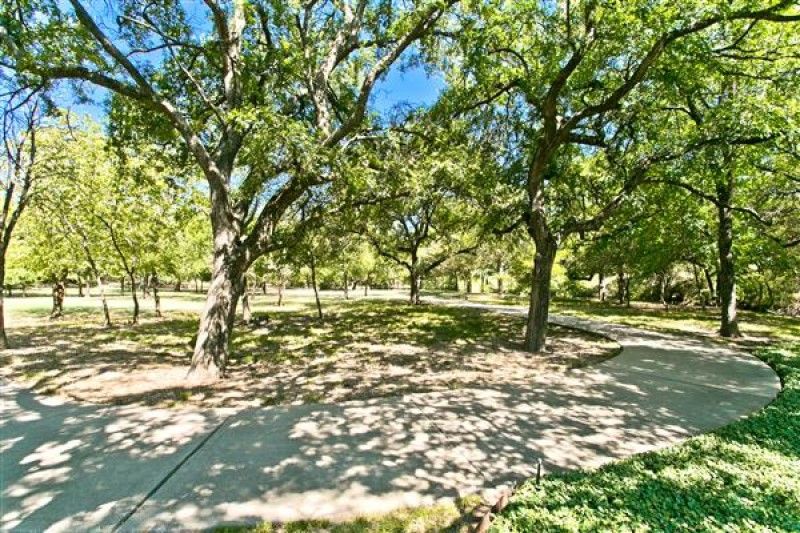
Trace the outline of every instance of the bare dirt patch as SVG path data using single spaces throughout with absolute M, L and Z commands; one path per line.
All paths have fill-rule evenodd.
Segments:
M 189 341 L 196 325 L 196 314 L 173 312 L 165 319 L 145 318 L 140 325 L 107 329 L 99 326 L 95 315 L 80 312 L 54 323 L 43 317 L 27 317 L 12 331 L 14 347 L 3 355 L 2 376 L 28 382 L 37 391 L 96 403 L 226 407 L 333 402 L 471 387 L 485 388 L 508 383 L 520 384 L 538 374 L 564 372 L 614 356 L 620 347 L 612 341 L 586 332 L 551 326 L 547 354 L 531 355 L 521 350 L 523 318 L 478 310 L 430 305 L 410 306 L 396 302 L 363 301 L 331 306 L 324 322 L 318 322 L 310 310 L 270 312 L 270 321 L 257 327 L 238 326 L 227 378 L 214 382 L 186 384 L 186 374 L 189 357 Z

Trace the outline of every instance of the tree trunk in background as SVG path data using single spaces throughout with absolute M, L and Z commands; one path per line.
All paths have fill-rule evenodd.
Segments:
M 618 303 L 621 305 L 625 303 L 625 286 L 626 288 L 625 280 L 625 276 L 624 272 L 621 268 L 617 273 L 618 295 Z
M 323 320 L 323 313 L 320 300 L 317 282 L 316 273 L 316 266 L 315 257 L 312 251 L 310 255 L 311 281 L 315 297 L 316 304 L 318 315 L 319 321 Z
M 364 297 L 367 297 L 369 292 L 369 282 L 367 281 L 365 281 L 364 286 Z
M 182 281 L 179 279 L 177 279 L 174 287 L 175 292 L 181 292 L 182 288 Z
M 666 293 L 667 277 L 663 274 L 659 274 L 659 297 L 662 304 L 665 308 L 668 308 L 668 304 L 666 298 Z
M 717 296 L 714 284 L 713 277 L 711 273 L 707 268 L 703 267 L 703 270 L 709 292 L 709 304 L 716 305 Z
M 137 295 L 137 283 L 135 275 L 132 271 L 129 274 L 130 290 L 134 306 L 131 324 L 138 324 L 139 312 L 140 311 L 138 298 Z
M 125 293 L 125 278 L 123 275 L 120 279 L 120 289 L 121 295 L 124 295 Z
M 65 294 L 65 286 L 63 281 L 58 281 L 53 285 L 52 294 L 53 303 L 50 317 L 51 319 L 63 316 L 63 305 Z
M 420 286 L 420 280 L 419 275 L 416 269 L 412 267 L 409 271 L 410 287 L 410 295 L 409 302 L 414 305 L 420 304 L 420 296 L 419 292 Z
M 632 277 L 629 276 L 625 277 L 624 289 L 625 301 L 627 307 L 631 307 L 631 299 L 630 286 L 631 278 Z
M 96 277 L 98 290 L 99 291 L 104 314 L 104 327 L 111 327 L 112 323 L 109 309 L 107 301 L 104 282 L 101 276 L 97 275 Z
M 252 314 L 251 310 L 250 301 L 249 286 L 246 277 L 243 282 L 242 310 L 242 319 L 245 324 L 250 324 L 252 319 Z
M 7 349 L 9 346 L 5 325 L 4 306 L 5 260 L 5 254 L 3 250 L 0 254 L 0 349 Z
M 282 302 L 284 293 L 284 282 L 281 280 L 278 285 L 278 295 L 277 306 L 280 307 L 282 306 Z
M 200 292 L 199 287 L 199 283 L 197 279 L 195 277 L 194 281 L 195 287 L 195 292 L 198 293 Z
M 546 340 L 550 298 L 550 286 L 553 266 L 557 249 L 557 242 L 551 235 L 540 235 L 536 242 L 536 250 L 532 274 L 529 307 L 525 338 L 525 350 L 534 353 L 541 353 L 544 349 Z
M 141 285 L 142 299 L 146 299 L 148 297 L 149 275 L 145 274 L 142 279 Z
M 155 312 L 156 317 L 160 318 L 162 317 L 160 296 L 158 290 L 158 284 L 159 282 L 157 274 L 154 272 L 150 277 L 150 282 L 152 286 L 152 291 L 154 300 Z
M 717 185 L 718 205 L 718 239 L 719 273 L 718 290 L 721 302 L 721 314 L 720 335 L 724 337 L 740 337 L 740 332 L 738 328 L 735 271 L 735 262 L 733 254 L 733 220 L 732 211 L 729 207 L 732 193 L 732 185 L 726 183 Z
M 598 297 L 600 302 L 604 302 L 606 294 L 605 291 L 604 274 L 601 270 L 598 274 Z
M 262 294 L 266 296 L 267 294 L 267 283 L 266 281 L 262 281 L 261 286 Z
M 78 293 L 79 298 L 80 297 L 84 297 L 85 296 L 84 291 L 84 285 L 83 280 L 79 273 L 76 274 L 77 277 Z
M 347 301 L 349 298 L 349 278 L 348 273 L 346 270 L 344 273 L 344 297 Z
M 466 292 L 467 294 L 471 294 L 473 291 L 473 285 L 472 274 L 471 271 L 468 275 L 467 281 Z

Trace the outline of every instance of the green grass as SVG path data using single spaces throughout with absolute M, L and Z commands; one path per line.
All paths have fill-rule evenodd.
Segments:
M 365 516 L 349 522 L 337 523 L 322 520 L 300 521 L 277 525 L 267 523 L 256 526 L 225 527 L 214 529 L 215 533 L 242 533 L 246 532 L 259 533 L 308 533 L 317 532 L 340 533 L 405 533 L 438 531 L 445 532 L 468 532 L 473 522 L 473 512 L 482 502 L 476 495 L 459 499 L 452 503 L 447 503 L 411 509 L 405 509 L 379 516 Z
M 598 319 L 632 326 L 685 335 L 715 336 L 719 326 L 720 310 L 712 307 L 705 309 L 692 307 L 672 306 L 666 309 L 659 304 L 638 302 L 633 302 L 631 306 L 619 305 L 612 301 L 602 303 L 595 300 L 575 299 L 557 299 L 551 302 L 551 313 Z M 800 318 L 768 313 L 739 310 L 739 323 L 741 332 L 752 340 L 773 341 L 789 341 L 800 338 Z M 527 305 L 527 299 L 513 294 L 500 295 L 490 293 L 469 295 L 469 301 L 500 305 L 523 306 Z M 431 293 L 437 296 L 463 300 L 463 295 L 450 292 L 443 293 Z
M 492 525 L 495 531 L 800 531 L 800 343 L 794 342 L 778 347 L 762 348 L 756 354 L 774 368 L 781 378 L 784 389 L 773 403 L 752 416 L 710 433 L 696 437 L 674 447 L 629 458 L 594 471 L 559 474 L 547 477 L 539 487 L 529 482 L 521 487 L 509 506 Z

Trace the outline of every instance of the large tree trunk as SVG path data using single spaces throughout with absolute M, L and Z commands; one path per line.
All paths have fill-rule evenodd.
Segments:
M 738 329 L 735 272 L 735 263 L 733 253 L 733 222 L 732 211 L 729 206 L 730 198 L 730 188 L 723 186 L 718 186 L 718 195 L 720 202 L 718 206 L 718 237 L 719 273 L 718 290 L 721 302 L 721 314 L 720 335 L 724 337 L 740 337 L 739 327 Z
M 182 281 L 181 279 L 177 279 L 175 282 L 175 284 L 174 288 L 175 292 L 181 292 L 182 288 Z
M 557 249 L 557 242 L 552 236 L 549 235 L 536 239 L 536 250 L 533 268 L 531 289 L 525 339 L 525 350 L 534 353 L 539 353 L 543 351 L 546 344 L 547 324 L 549 312 L 551 276 Z
M 215 253 L 214 263 L 205 305 L 201 316 L 189 373 L 190 377 L 209 377 L 213 378 L 224 377 L 229 354 L 231 337 L 238 302 L 242 292 L 245 266 L 242 261 L 233 258 L 227 245 L 223 245 Z

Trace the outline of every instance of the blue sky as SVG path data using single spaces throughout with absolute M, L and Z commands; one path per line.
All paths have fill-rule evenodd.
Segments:
M 388 111 L 397 104 L 409 104 L 413 106 L 432 104 L 445 86 L 445 82 L 441 76 L 429 75 L 424 68 L 416 66 L 404 70 L 397 67 L 392 68 L 386 76 L 376 86 L 373 91 L 371 104 L 381 113 Z M 74 112 L 83 115 L 88 115 L 100 122 L 105 122 L 105 111 L 103 105 L 103 101 L 107 94 L 104 90 L 92 89 L 87 83 L 83 86 L 92 96 L 94 103 L 77 103 L 66 86 L 62 86 L 58 99 Z

